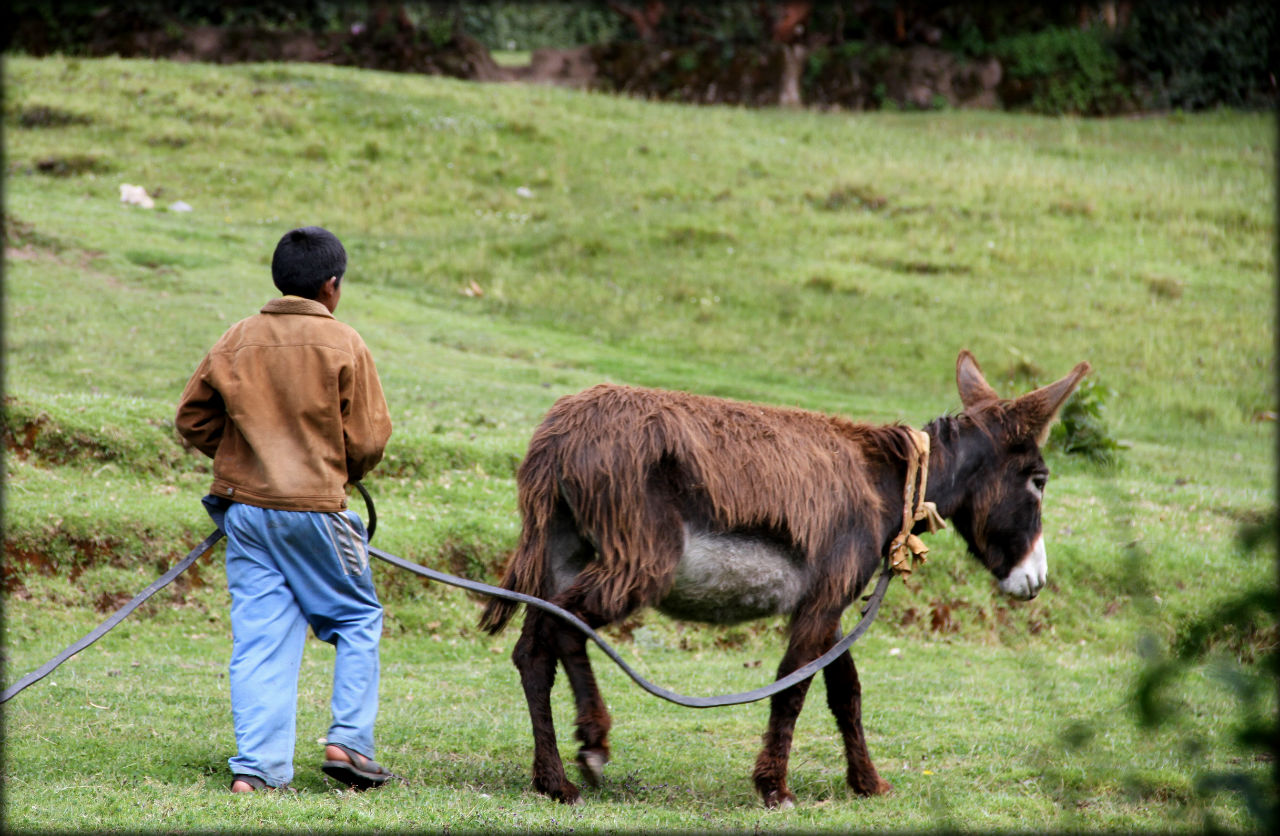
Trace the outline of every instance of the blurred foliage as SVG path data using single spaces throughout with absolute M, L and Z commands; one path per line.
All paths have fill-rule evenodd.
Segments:
M 1001 92 L 1006 105 L 1052 115 L 1068 113 L 1094 115 L 1113 113 L 1123 109 L 1129 96 L 1119 77 L 1119 62 L 1110 44 L 1110 35 L 1096 28 L 1085 29 L 1054 27 L 1035 32 L 1015 35 L 992 44 L 992 51 L 1002 61 L 1005 77 Z
M 5 14 L 3 49 L 15 48 L 38 55 L 54 52 L 80 54 L 94 38 L 187 25 L 282 29 L 323 32 L 340 26 L 354 14 L 364 12 L 363 4 L 349 4 L 327 0 L 171 0 L 127 0 L 123 2 L 104 3 L 99 0 L 67 0 L 51 3 L 46 0 L 12 0 Z
M 1116 393 L 1093 378 L 1086 378 L 1065 405 L 1051 431 L 1048 445 L 1050 449 L 1059 450 L 1069 455 L 1079 455 L 1101 465 L 1113 465 L 1118 463 L 1120 454 L 1126 445 L 1112 436 L 1105 417 L 1105 402 Z
M 1001 90 L 1006 106 L 1048 114 L 1106 115 L 1141 108 L 1268 107 L 1276 95 L 1277 15 L 1273 4 L 1252 0 L 1145 2 L 1121 4 L 1120 19 L 1106 21 L 1098 7 L 1062 4 L 918 2 L 907 5 L 886 0 L 816 4 L 803 26 L 801 40 L 825 62 L 851 44 L 860 49 L 925 45 L 973 59 L 996 55 L 1004 64 L 1006 81 Z M 326 32 L 399 24 L 427 31 L 437 44 L 458 28 L 492 50 L 525 50 L 635 41 L 639 33 L 625 16 L 599 0 L 542 0 L 526 3 L 491 0 L 456 2 L 337 2 L 333 0 L 176 0 L 128 0 L 106 3 L 96 0 L 69 0 L 60 3 L 15 0 L 5 14 L 5 46 L 34 54 L 111 54 L 113 38 L 190 26 Z M 657 44 L 761 49 L 771 43 L 771 28 L 784 3 L 725 0 L 706 3 L 667 2 L 653 34 Z
M 624 19 L 601 3 L 582 3 L 548 2 L 472 2 L 460 4 L 459 17 L 462 29 L 492 50 L 531 50 L 545 48 L 561 48 L 614 41 L 622 35 Z
M 1134 73 L 1133 86 L 1145 108 L 1203 109 L 1219 105 L 1234 107 L 1264 108 L 1273 105 L 1276 96 L 1274 70 L 1277 66 L 1277 6 L 1268 2 L 1203 3 L 1183 2 L 1140 4 L 1130 27 L 1123 32 L 1117 43 L 1118 53 Z
M 1236 707 L 1235 742 L 1253 754 L 1254 761 L 1271 763 L 1270 782 L 1249 773 L 1241 760 L 1239 768 L 1205 773 L 1198 777 L 1197 790 L 1205 794 L 1222 791 L 1238 793 L 1261 832 L 1276 832 L 1280 822 L 1280 726 L 1274 711 L 1275 684 L 1280 673 L 1280 626 L 1280 590 L 1272 573 L 1252 589 L 1241 590 L 1218 603 L 1209 614 L 1181 626 L 1173 646 L 1165 651 L 1150 637 L 1143 648 L 1146 662 L 1137 679 L 1132 700 L 1140 723 L 1147 728 L 1178 728 L 1188 708 L 1176 700 L 1172 693 L 1182 677 L 1203 668 L 1232 694 Z M 1261 550 L 1274 552 L 1278 531 L 1274 508 L 1265 522 L 1242 526 L 1238 540 L 1246 559 Z M 1204 749 L 1208 743 L 1190 737 L 1183 744 L 1191 749 Z

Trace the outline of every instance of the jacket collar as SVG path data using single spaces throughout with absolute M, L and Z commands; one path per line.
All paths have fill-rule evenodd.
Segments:
M 259 310 L 263 314 L 290 314 L 313 315 L 334 318 L 332 313 L 320 302 L 290 295 L 286 295 L 271 300 Z

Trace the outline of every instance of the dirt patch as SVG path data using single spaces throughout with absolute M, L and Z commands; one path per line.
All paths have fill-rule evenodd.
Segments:
M 533 51 L 529 65 L 500 68 L 503 76 L 500 80 L 548 84 L 584 89 L 592 87 L 596 82 L 598 73 L 593 47 L 585 46 L 572 49 L 541 49 Z
M 150 557 L 144 562 L 140 560 L 138 547 L 116 538 L 94 539 L 70 536 L 56 531 L 48 539 L 57 540 L 58 548 L 49 548 L 47 544 L 21 545 L 8 541 L 4 542 L 2 584 L 5 595 L 28 595 L 24 580 L 33 575 L 50 576 L 64 572 L 73 584 L 89 569 L 98 566 L 110 566 L 116 568 L 144 565 L 154 570 L 154 576 L 159 577 L 183 556 L 166 549 L 155 548 L 153 543 L 144 542 L 143 552 Z M 184 604 L 191 592 L 207 585 L 198 561 L 173 581 L 166 591 L 170 604 Z M 92 603 L 100 613 L 117 609 L 136 595 L 138 591 L 109 590 L 98 594 Z
M 93 605 L 95 610 L 100 613 L 104 613 L 113 612 L 129 602 L 135 596 L 126 592 L 103 592 L 95 598 Z
M 81 126 L 91 124 L 92 120 L 89 117 L 52 107 L 40 105 L 34 105 L 19 109 L 13 118 L 18 127 L 29 129 L 46 128 L 56 128 L 70 126 Z
M 16 248 L 10 247 L 5 247 L 4 252 L 4 258 L 8 261 L 30 261 L 35 260 L 41 257 L 41 253 L 34 247 L 30 245 L 25 245 Z
M 39 174 L 60 178 L 77 176 L 90 173 L 99 174 L 109 173 L 112 169 L 112 164 L 95 155 L 77 154 L 71 155 L 46 157 L 36 161 L 33 169 Z

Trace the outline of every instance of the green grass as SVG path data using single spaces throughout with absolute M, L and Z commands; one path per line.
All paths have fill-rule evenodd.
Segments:
M 171 425 L 176 398 L 197 361 L 227 326 L 270 299 L 269 256 L 283 230 L 312 222 L 336 231 L 351 254 L 340 317 L 359 329 L 375 354 L 396 426 L 386 460 L 371 476 L 382 548 L 454 572 L 492 580 L 518 533 L 513 474 L 532 430 L 555 398 L 607 379 L 919 424 L 958 407 L 952 368 L 959 348 L 973 349 L 996 388 L 1013 395 L 1089 359 L 1107 390 L 1107 429 L 1129 445 L 1114 468 L 1053 452 L 1045 520 L 1051 585 L 1035 603 L 1008 603 L 950 532 L 933 536 L 929 565 L 889 594 L 880 620 L 858 649 L 871 753 L 897 793 L 864 801 L 846 792 L 837 736 L 816 683 L 798 730 L 790 780 L 802 804 L 785 814 L 760 809 L 748 780 L 767 707 L 694 712 L 657 703 L 602 666 L 597 672 L 615 716 L 615 760 L 585 808 L 560 809 L 529 790 L 530 732 L 506 636 L 478 637 L 470 597 L 377 568 L 388 613 L 379 755 L 409 783 L 358 798 L 325 791 L 310 741 L 323 732 L 329 649 L 317 643 L 304 664 L 297 796 L 234 799 L 224 792 L 232 743 L 224 678 L 229 639 L 220 552 L 92 648 L 5 706 L 5 822 L 14 829 L 703 829 L 1244 830 L 1253 825 L 1238 795 L 1202 790 L 1202 778 L 1222 771 L 1260 778 L 1268 768 L 1234 738 L 1245 718 L 1234 683 L 1262 676 L 1253 659 L 1276 640 L 1267 623 L 1176 683 L 1177 723 L 1153 732 L 1137 724 L 1131 699 L 1146 647 L 1164 648 L 1230 596 L 1272 577 L 1271 552 L 1242 555 L 1235 532 L 1273 513 L 1273 388 L 1274 118 L 1230 113 L 1089 122 L 991 113 L 843 114 L 681 107 L 546 88 L 488 85 L 306 65 L 203 66 L 141 61 L 8 58 L 6 62 L 5 483 L 6 683 L 39 665 L 151 579 L 206 533 L 207 460 L 179 445 Z M 780 622 L 708 630 L 648 615 L 622 649 L 656 681 L 703 695 L 762 685 L 782 652 Z M 562 752 L 573 755 L 571 700 L 563 683 L 555 695 Z M 127 181 L 158 196 L 153 212 L 120 205 L 117 187 Z
M 509 67 L 518 66 L 528 66 L 531 60 L 532 51 L 528 50 L 498 50 L 491 53 L 494 60 L 499 66 Z

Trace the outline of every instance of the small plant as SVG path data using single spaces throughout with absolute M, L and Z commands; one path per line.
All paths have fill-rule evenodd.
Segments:
M 1127 444 L 1112 437 L 1104 416 L 1106 400 L 1114 394 L 1112 390 L 1092 379 L 1086 379 L 1066 404 L 1051 432 L 1048 446 L 1069 455 L 1078 455 L 1103 465 L 1118 465 L 1120 452 L 1128 448 Z

